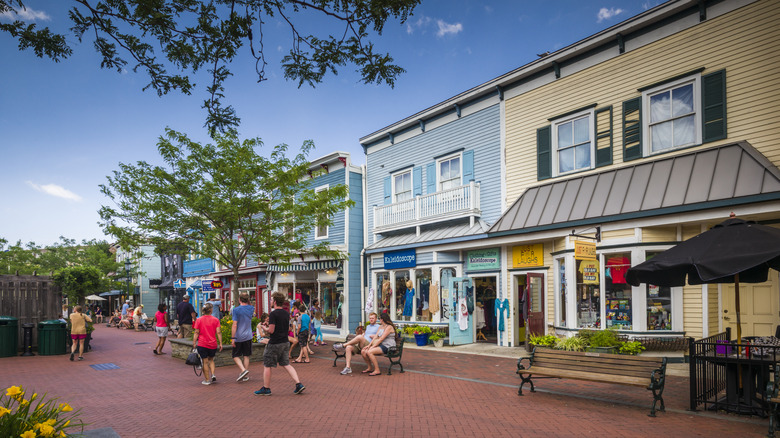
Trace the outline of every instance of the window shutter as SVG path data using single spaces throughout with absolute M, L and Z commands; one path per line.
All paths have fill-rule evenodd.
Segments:
M 549 125 L 537 130 L 537 179 L 542 180 L 551 178 L 552 174 L 551 139 L 551 126 Z
M 418 166 L 413 168 L 412 176 L 413 192 L 413 196 L 422 196 L 422 166 Z
M 436 192 L 436 163 L 434 162 L 428 164 L 426 168 L 426 177 L 427 181 L 426 188 L 426 194 L 431 194 Z
M 391 176 L 387 176 L 384 180 L 384 205 L 387 205 L 392 203 L 392 189 Z
M 628 161 L 641 158 L 643 153 L 642 148 L 642 129 L 641 108 L 642 96 L 623 102 L 623 120 L 622 124 L 623 134 L 623 161 Z
M 704 143 L 726 138 L 727 137 L 726 118 L 726 91 L 725 70 L 720 70 L 707 75 L 702 76 L 702 108 L 703 112 L 702 121 L 702 140 Z
M 463 185 L 467 185 L 470 181 L 474 179 L 474 172 L 473 168 L 474 164 L 474 150 L 463 151 L 462 158 L 463 181 Z
M 613 115 L 612 106 L 599 109 L 594 112 L 595 151 L 596 155 L 595 160 L 595 167 L 600 167 L 612 164 L 613 132 Z

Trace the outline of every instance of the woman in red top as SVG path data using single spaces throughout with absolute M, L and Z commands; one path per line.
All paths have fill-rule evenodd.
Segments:
M 155 325 L 155 330 L 158 337 L 158 341 L 153 353 L 156 355 L 160 355 L 164 354 L 162 350 L 164 346 L 166 338 L 167 338 L 170 325 L 167 312 L 167 304 L 158 304 L 158 310 L 155 315 L 156 324 Z
M 209 385 L 216 382 L 214 357 L 218 349 L 222 352 L 222 339 L 220 327 L 220 321 L 212 315 L 212 311 L 213 307 L 211 303 L 206 303 L 202 310 L 203 316 L 197 319 L 193 327 L 194 331 L 193 345 L 197 350 L 203 361 L 203 372 L 204 378 L 203 385 Z

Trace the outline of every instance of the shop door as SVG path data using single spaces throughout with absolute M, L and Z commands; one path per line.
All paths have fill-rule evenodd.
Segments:
M 454 345 L 469 344 L 474 342 L 473 319 L 472 315 L 462 311 L 461 306 L 465 306 L 465 301 L 467 291 L 472 294 L 474 293 L 470 279 L 466 277 L 456 277 L 451 279 L 448 284 L 450 295 L 450 304 L 452 311 L 449 318 L 449 344 Z
M 527 329 L 530 335 L 545 335 L 544 300 L 544 274 L 530 273 L 527 276 L 527 295 L 528 299 L 526 303 L 528 318 L 528 325 Z
M 751 284 L 747 283 L 740 283 L 739 287 L 740 293 L 740 316 L 742 328 L 742 336 L 774 336 L 776 327 L 780 322 L 778 315 L 780 296 L 780 291 L 778 287 L 777 274 L 771 271 L 767 282 Z M 732 338 L 736 338 L 736 326 L 737 320 L 735 302 L 735 288 L 733 284 L 722 284 L 723 311 L 722 315 L 724 328 L 731 327 Z

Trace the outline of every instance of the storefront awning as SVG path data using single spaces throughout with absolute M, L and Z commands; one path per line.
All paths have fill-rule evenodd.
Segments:
M 775 200 L 780 200 L 780 170 L 747 142 L 743 141 L 674 156 L 670 156 L 593 174 L 556 181 L 527 189 L 488 231 L 489 237 L 600 224 L 608 222 Z
M 197 289 L 201 289 L 202 287 L 202 280 L 195 280 L 191 285 L 186 288 L 187 292 L 193 292 Z
M 341 262 L 334 260 L 327 261 L 301 262 L 296 263 L 294 262 L 287 265 L 275 264 L 269 264 L 266 271 L 273 272 L 281 272 L 304 271 L 313 271 L 324 270 L 338 267 Z
M 451 242 L 481 239 L 487 237 L 486 233 L 489 227 L 483 220 L 477 219 L 472 227 L 468 221 L 454 224 L 440 225 L 432 225 L 422 229 L 419 235 L 415 231 L 387 236 L 370 245 L 366 249 L 366 253 L 369 254 L 408 248 L 418 248 L 424 246 L 442 244 Z
M 122 294 L 122 291 L 118 290 L 112 290 L 110 291 L 97 294 L 102 297 L 112 296 L 116 296 Z

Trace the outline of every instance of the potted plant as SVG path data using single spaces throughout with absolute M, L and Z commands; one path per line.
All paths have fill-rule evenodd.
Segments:
M 429 338 L 433 343 L 435 347 L 439 348 L 443 347 L 444 341 L 444 335 L 440 332 L 437 331 L 432 333 Z
M 637 355 L 646 349 L 646 348 L 641 342 L 637 341 L 627 341 L 622 344 L 619 348 L 619 353 L 627 355 Z
M 605 329 L 607 330 L 590 331 L 586 336 L 582 336 L 586 339 L 589 346 L 586 351 L 601 353 L 608 353 L 615 354 L 617 349 L 622 343 L 616 330 L 612 329 Z
M 531 335 L 530 338 L 530 344 L 537 347 L 543 347 L 554 348 L 559 339 L 556 335 Z
M 418 325 L 414 327 L 414 331 L 413 333 L 415 337 L 416 344 L 419 346 L 423 346 L 428 345 L 430 335 L 432 331 L 429 326 L 422 326 Z

